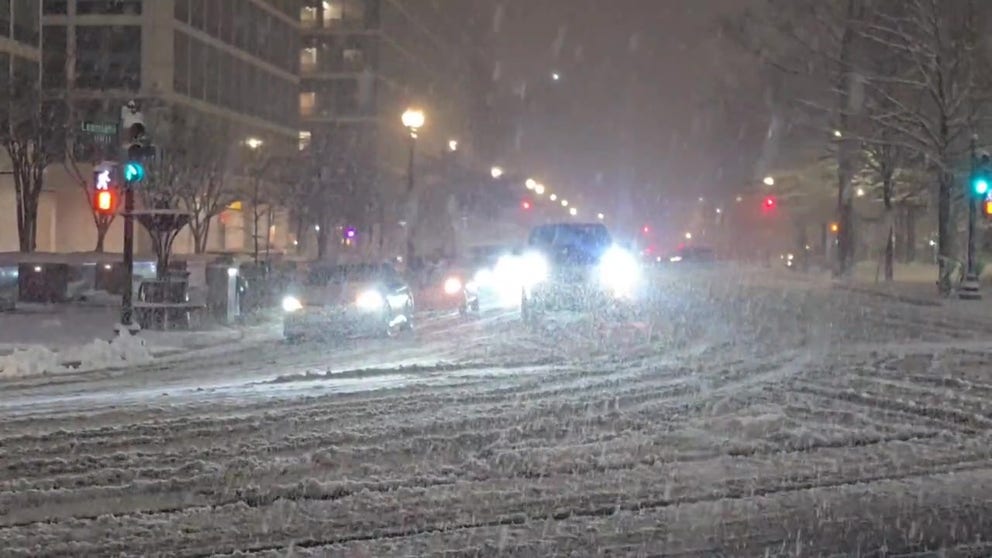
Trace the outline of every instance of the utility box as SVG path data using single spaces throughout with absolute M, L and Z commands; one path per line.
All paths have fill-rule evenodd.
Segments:
M 212 263 L 206 267 L 207 299 L 207 307 L 210 314 L 218 323 L 229 324 L 236 320 L 239 315 L 238 268 L 226 263 Z
M 18 298 L 19 286 L 18 280 L 19 274 L 17 265 L 11 265 L 7 266 L 0 266 L 0 312 L 15 310 L 16 303 Z

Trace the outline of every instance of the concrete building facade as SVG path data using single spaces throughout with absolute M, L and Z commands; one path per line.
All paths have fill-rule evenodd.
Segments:
M 55 98 L 68 98 L 78 122 L 119 125 L 121 107 L 131 98 L 140 101 L 152 141 L 165 140 L 166 131 L 154 126 L 162 114 L 180 114 L 185 119 L 229 132 L 217 141 L 230 142 L 233 151 L 247 138 L 260 139 L 267 150 L 295 149 L 298 136 L 298 111 L 299 1 L 293 0 L 69 0 L 14 1 L 35 6 L 40 40 L 33 48 L 20 47 L 30 58 L 40 62 L 40 79 L 45 92 Z M 67 252 L 92 250 L 97 239 L 85 192 L 66 169 L 54 165 L 47 170 L 45 197 L 52 201 L 43 205 L 37 250 Z M 208 247 L 212 251 L 243 251 L 253 236 L 244 203 L 235 203 L 214 221 Z M 84 150 L 81 175 L 88 176 L 91 162 L 120 158 L 119 139 L 81 136 L 82 141 L 95 143 Z M 282 250 L 289 241 L 285 222 L 272 221 L 265 241 L 277 242 Z M 119 218 L 107 236 L 106 250 L 120 251 L 121 238 Z M 192 251 L 192 238 L 185 233 L 175 243 L 176 252 Z M 0 235 L 0 251 L 16 249 L 16 238 L 12 240 Z M 146 245 L 143 233 L 138 235 L 139 249 Z M 11 213 L 0 203 L 0 212 Z

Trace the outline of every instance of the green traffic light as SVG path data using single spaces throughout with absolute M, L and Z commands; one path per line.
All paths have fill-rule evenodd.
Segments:
M 145 176 L 145 172 L 144 168 L 140 163 L 131 161 L 125 164 L 124 167 L 124 177 L 127 182 L 138 182 L 143 180 Z
M 976 178 L 973 182 L 973 190 L 976 195 L 980 196 L 984 196 L 989 193 L 990 187 L 988 180 L 984 178 Z

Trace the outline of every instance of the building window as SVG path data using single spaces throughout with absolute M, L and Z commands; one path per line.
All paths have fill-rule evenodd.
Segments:
M 141 15 L 142 0 L 77 0 L 77 13 L 81 15 L 99 14 L 114 15 Z
M 312 72 L 316 70 L 317 66 L 317 49 L 314 47 L 306 47 L 301 50 L 300 61 L 300 68 L 301 72 Z
M 331 27 L 337 25 L 342 21 L 344 13 L 342 0 L 326 0 L 322 2 L 323 16 L 323 22 L 325 27 Z
M 62 89 L 67 86 L 66 80 L 67 72 L 67 27 L 60 25 L 46 25 L 43 36 L 42 53 L 42 87 L 47 88 Z
M 43 0 L 43 10 L 44 14 L 59 15 L 63 15 L 67 14 L 67 10 L 68 4 L 67 0 Z
M 189 87 L 189 96 L 198 99 L 204 99 L 205 95 L 205 57 L 207 47 L 201 42 L 190 37 L 189 60 L 190 60 Z
M 311 91 L 312 92 L 301 92 L 299 98 L 299 106 L 300 116 L 304 117 L 308 117 L 314 114 L 316 106 L 316 93 Z
M 107 89 L 120 88 L 134 90 L 140 89 L 141 57 L 141 26 L 78 26 L 76 30 L 76 43 L 77 57 L 75 70 L 77 87 L 88 89 Z
M 190 7 L 190 0 L 175 0 L 174 9 L 174 18 L 183 23 L 189 23 Z
M 190 61 L 189 63 L 190 41 L 188 35 L 177 30 L 174 35 L 174 70 L 173 74 L 174 80 L 173 87 L 176 92 L 185 95 L 189 94 L 189 81 Z
M 313 28 L 317 26 L 318 22 L 318 9 L 313 6 L 302 6 L 300 13 L 300 19 L 301 23 L 304 28 Z
M 12 3 L 13 36 L 14 40 L 23 43 L 37 46 L 39 42 L 40 14 L 39 7 L 36 0 L 14 0 Z
M 300 151 L 304 151 L 310 146 L 312 138 L 312 134 L 310 131 L 302 130 L 299 133 L 299 144 L 298 146 Z

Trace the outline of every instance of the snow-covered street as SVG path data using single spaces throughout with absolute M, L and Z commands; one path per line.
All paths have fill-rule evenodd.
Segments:
M 0 383 L 0 543 L 2 556 L 178 555 L 453 556 L 651 555 L 732 556 L 910 555 L 978 556 L 992 554 L 992 319 L 952 304 L 918 304 L 765 272 L 659 271 L 646 315 L 623 325 L 583 315 L 555 315 L 536 330 L 522 327 L 514 312 L 489 311 L 479 318 L 436 316 L 422 319 L 414 335 L 398 339 L 292 345 L 262 340 L 241 350 L 159 361 L 132 369 L 6 380 Z

